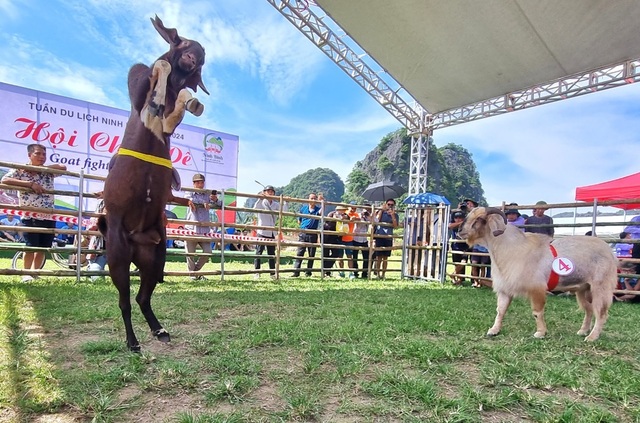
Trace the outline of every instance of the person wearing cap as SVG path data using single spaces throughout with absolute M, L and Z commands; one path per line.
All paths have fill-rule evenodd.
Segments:
M 455 211 L 452 216 L 453 221 L 447 226 L 451 231 L 451 240 L 458 240 L 458 242 L 451 242 L 452 256 L 452 260 L 454 264 L 454 271 L 455 275 L 451 278 L 454 285 L 461 285 L 465 280 L 466 265 L 465 265 L 468 258 L 467 252 L 469 248 L 465 242 L 459 242 L 458 232 L 465 218 L 465 214 L 461 211 Z
M 322 216 L 322 204 L 323 198 L 322 194 L 311 193 L 308 197 L 309 202 L 302 206 L 299 213 L 306 216 L 298 216 L 298 222 L 300 230 L 298 237 L 298 242 L 312 245 L 298 247 L 296 254 L 297 258 L 294 262 L 294 270 L 293 277 L 298 277 L 300 274 L 300 270 L 305 252 L 308 251 L 307 269 L 305 275 L 309 278 L 312 274 L 313 262 L 312 258 L 316 256 L 316 245 L 318 241 L 318 234 L 314 232 L 318 229 L 319 219 L 310 216 Z M 315 231 L 313 232 L 304 232 L 306 231 Z
M 336 263 L 341 261 L 344 253 L 342 246 L 342 242 L 341 235 L 326 232 L 341 232 L 342 226 L 342 220 L 347 220 L 348 218 L 346 214 L 347 207 L 340 205 L 336 206 L 334 211 L 329 212 L 326 217 L 330 219 L 325 220 L 323 228 L 324 233 L 323 236 L 323 269 L 325 277 L 331 277 L 331 269 Z
M 221 206 L 220 201 L 203 190 L 205 185 L 205 178 L 203 174 L 197 173 L 192 177 L 193 187 L 199 191 L 188 192 L 185 196 L 188 206 L 186 216 L 186 221 L 194 221 L 202 224 L 189 224 L 185 225 L 185 229 L 195 232 L 199 236 L 207 236 L 212 228 L 207 224 L 211 222 L 209 212 L 210 206 Z M 185 250 L 187 254 L 186 260 L 188 269 L 191 274 L 191 280 L 206 280 L 204 276 L 194 274 L 201 270 L 208 261 L 212 250 L 210 239 L 200 240 L 194 240 L 190 239 L 185 241 Z M 202 249 L 203 255 L 199 256 L 193 255 L 198 247 Z
M 528 226 L 531 225 L 553 225 L 553 219 L 545 214 L 547 203 L 544 201 L 538 201 L 532 211 L 533 215 L 526 219 L 525 224 L 525 232 L 538 233 L 547 235 L 553 238 L 554 234 L 554 228 L 551 226 L 542 227 L 538 226 Z
M 261 193 L 262 197 L 257 200 L 254 206 L 257 218 L 257 226 L 269 228 L 256 229 L 257 237 L 263 239 L 266 243 L 258 243 L 256 246 L 256 256 L 262 255 L 266 247 L 268 256 L 270 256 L 268 260 L 271 278 L 275 280 L 275 240 L 277 232 L 275 228 L 280 208 L 280 203 L 272 198 L 268 198 L 264 196 L 275 197 L 275 188 L 268 184 Z M 254 270 L 260 270 L 261 266 L 261 259 L 257 256 L 254 260 Z M 287 203 L 283 201 L 282 210 L 288 211 Z M 260 279 L 260 272 L 256 272 L 253 279 Z
M 523 232 L 525 231 L 524 227 L 525 223 L 525 219 L 522 217 L 517 208 L 518 204 L 516 203 L 510 203 L 507 207 L 505 213 L 507 220 L 507 224 L 513 225 L 519 228 Z

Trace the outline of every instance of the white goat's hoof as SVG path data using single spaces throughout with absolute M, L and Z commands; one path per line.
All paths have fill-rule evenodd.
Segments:
M 546 334 L 541 332 L 535 332 L 533 336 L 538 339 L 540 339 L 544 338 Z
M 579 336 L 587 336 L 589 332 L 588 330 L 582 330 L 582 329 L 577 332 L 578 337 Z
M 495 331 L 489 330 L 486 334 L 486 336 L 491 337 L 497 336 L 499 333 L 499 331 Z
M 597 341 L 598 337 L 599 336 L 590 336 L 592 335 L 588 336 L 583 340 L 586 342 L 593 342 Z

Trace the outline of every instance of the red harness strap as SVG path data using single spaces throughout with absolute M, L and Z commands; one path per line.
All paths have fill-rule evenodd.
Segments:
M 555 289 L 559 282 L 559 276 L 552 268 L 549 277 L 547 286 L 548 290 L 549 291 L 553 291 L 551 290 Z M 554 259 L 557 258 L 557 252 L 553 245 L 550 244 L 549 246 Z

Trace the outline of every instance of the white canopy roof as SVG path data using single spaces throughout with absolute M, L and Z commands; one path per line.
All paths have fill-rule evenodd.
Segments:
M 640 57 L 640 1 L 634 0 L 316 0 L 317 4 L 426 109 L 432 114 L 470 104 L 574 74 Z

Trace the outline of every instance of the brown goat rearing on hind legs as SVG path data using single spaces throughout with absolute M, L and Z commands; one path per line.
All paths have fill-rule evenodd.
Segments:
M 554 279 L 552 267 L 554 263 L 564 263 L 564 268 L 557 271 L 564 274 L 556 277 L 557 285 L 555 289 L 575 291 L 578 303 L 585 313 L 584 319 L 578 335 L 586 336 L 585 341 L 593 341 L 597 340 L 607 319 L 617 279 L 617 262 L 608 245 L 603 241 L 595 237 L 583 236 L 573 236 L 556 239 L 551 244 L 551 239 L 544 235 L 523 232 L 514 226 L 506 224 L 506 217 L 500 209 L 479 207 L 472 210 L 466 218 L 458 234 L 470 245 L 477 244 L 484 245 L 488 248 L 492 264 L 493 289 L 497 295 L 497 314 L 494 324 L 487 332 L 488 337 L 500 333 L 504 316 L 513 298 L 517 296 L 529 297 L 537 327 L 534 337 L 541 338 L 546 335 L 547 330 L 544 318 L 544 309 L 549 281 Z M 596 321 L 591 330 L 592 319 Z
M 151 297 L 157 283 L 162 282 L 166 255 L 166 235 L 164 221 L 164 209 L 171 196 L 172 180 L 178 179 L 172 167 L 170 155 L 170 137 L 182 119 L 186 110 L 198 116 L 202 114 L 203 107 L 186 88 L 196 91 L 199 86 L 208 95 L 201 78 L 201 71 L 205 57 L 204 49 L 199 43 L 179 36 L 176 29 L 166 28 L 157 16 L 152 21 L 154 27 L 169 45 L 169 51 L 161 56 L 152 67 L 141 64 L 134 65 L 129 71 L 128 82 L 131 110 L 120 149 L 112 160 L 103 193 L 107 214 L 99 220 L 98 225 L 106 240 L 107 258 L 111 277 L 119 293 L 119 304 L 124 322 L 128 349 L 139 352 L 140 348 L 131 323 L 130 278 L 130 264 L 134 263 L 140 271 L 140 286 L 136 299 L 153 335 L 163 342 L 170 342 L 170 337 L 156 318 L 151 306 Z

